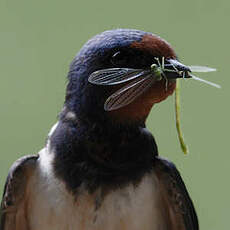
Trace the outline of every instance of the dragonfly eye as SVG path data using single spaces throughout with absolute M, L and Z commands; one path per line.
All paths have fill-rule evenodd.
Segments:
M 152 64 L 151 66 L 151 70 L 155 70 L 157 68 L 157 64 Z

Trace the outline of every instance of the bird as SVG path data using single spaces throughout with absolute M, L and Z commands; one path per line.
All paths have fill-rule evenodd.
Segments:
M 133 29 L 114 29 L 100 33 L 86 42 L 77 54 L 70 65 L 64 103 L 57 122 L 50 130 L 45 146 L 38 154 L 25 156 L 17 160 L 11 167 L 5 185 L 1 205 L 0 218 L 0 230 L 116 230 L 198 230 L 199 226 L 196 212 L 192 201 L 181 176 L 175 165 L 171 161 L 160 156 L 154 137 L 146 127 L 146 120 L 153 107 L 174 93 L 179 72 L 165 72 L 164 77 L 155 81 L 135 99 L 116 109 L 105 109 L 105 101 L 129 83 L 125 81 L 119 84 L 103 85 L 92 84 L 89 80 L 90 76 L 97 71 L 111 69 L 149 69 L 153 63 L 164 58 L 169 67 L 176 67 L 180 71 L 184 71 L 184 65 L 180 63 L 174 50 L 168 42 L 159 36 L 152 33 Z

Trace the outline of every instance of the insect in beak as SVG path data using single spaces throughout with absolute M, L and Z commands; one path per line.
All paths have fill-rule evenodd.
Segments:
M 166 83 L 166 92 L 169 79 L 170 80 L 175 80 L 181 78 L 188 78 L 200 81 L 218 88 L 221 86 L 203 79 L 197 77 L 191 74 L 193 72 L 208 72 L 215 71 L 215 69 L 203 66 L 186 66 L 178 61 L 174 59 L 166 59 L 162 56 L 161 60 L 156 56 L 154 62 L 149 69 L 143 69 L 121 68 L 114 68 L 104 69 L 93 72 L 90 76 L 88 80 L 91 83 L 95 85 L 105 85 L 103 86 L 116 85 L 126 83 L 126 85 L 122 86 L 119 90 L 114 93 L 105 101 L 104 108 L 107 111 L 115 110 L 125 106 L 129 104 L 146 91 L 156 82 L 160 80 L 165 79 Z

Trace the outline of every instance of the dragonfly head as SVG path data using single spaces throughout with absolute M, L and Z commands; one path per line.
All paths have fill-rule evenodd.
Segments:
M 157 64 L 153 63 L 155 64 L 152 64 L 150 68 L 151 68 L 151 72 L 152 72 L 154 79 L 155 77 L 157 81 L 158 81 L 162 80 L 162 76 L 163 72 L 162 68 L 160 68 Z

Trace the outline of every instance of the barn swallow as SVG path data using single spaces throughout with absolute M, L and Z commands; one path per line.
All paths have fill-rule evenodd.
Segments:
M 169 43 L 154 34 L 137 30 L 125 29 L 117 29 L 104 32 L 94 37 L 86 43 L 73 60 L 70 66 L 65 102 L 57 123 L 50 131 L 46 145 L 37 155 L 25 156 L 15 162 L 12 166 L 6 181 L 1 207 L 1 213 L 0 230 L 116 230 L 199 230 L 198 221 L 194 207 L 181 176 L 173 163 L 159 156 L 157 146 L 153 136 L 146 128 L 145 122 L 153 105 L 162 101 L 173 94 L 176 84 L 176 79 L 181 77 L 182 72 L 189 73 L 189 69 L 178 61 L 175 52 Z M 130 75 L 122 75 L 124 81 L 118 84 L 94 84 L 95 76 L 98 71 L 107 70 L 112 68 L 129 69 L 139 69 L 147 71 L 151 78 L 157 78 L 146 88 L 142 86 L 132 94 L 136 98 L 124 104 L 125 97 L 117 97 L 116 104 L 123 104 L 116 109 L 112 103 L 105 105 L 109 98 L 124 87 L 131 83 L 124 79 Z M 175 67 L 179 71 L 157 73 L 158 66 L 157 60 L 165 59 L 165 64 L 170 69 Z M 144 75 L 139 74 L 133 81 L 140 81 Z

